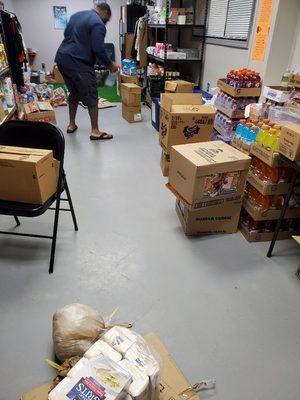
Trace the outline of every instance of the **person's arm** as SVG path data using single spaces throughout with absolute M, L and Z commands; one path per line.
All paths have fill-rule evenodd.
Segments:
M 104 41 L 106 33 L 106 28 L 104 25 L 98 24 L 93 27 L 93 28 L 91 32 L 91 38 L 92 48 L 94 53 L 105 66 L 110 67 L 114 64 L 112 62 L 110 59 L 107 54 L 106 49 L 105 51 Z

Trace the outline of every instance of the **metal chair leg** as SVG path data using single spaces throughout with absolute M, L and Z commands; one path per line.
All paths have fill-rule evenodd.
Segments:
M 61 197 L 60 192 L 57 197 L 56 203 L 56 207 L 54 221 L 53 234 L 52 239 L 52 243 L 50 261 L 49 270 L 49 274 L 52 274 L 54 270 L 54 265 L 56 246 L 57 234 L 59 218 L 60 198 Z
M 287 209 L 289 204 L 289 201 L 293 192 L 293 189 L 295 185 L 298 173 L 295 169 L 292 178 L 287 195 L 286 194 L 285 200 L 283 206 L 281 210 L 280 216 L 277 222 L 276 226 L 270 246 L 267 255 L 268 258 L 272 257 L 272 255 L 273 249 L 277 239 L 281 226 L 283 220 Z
M 20 227 L 20 222 L 17 216 L 14 216 L 15 221 L 18 227 L 19 225 Z
M 72 201 L 70 193 L 67 182 L 66 177 L 65 178 L 65 188 L 68 200 L 68 201 L 70 208 L 73 221 L 75 231 L 78 231 L 78 226 L 76 217 Z

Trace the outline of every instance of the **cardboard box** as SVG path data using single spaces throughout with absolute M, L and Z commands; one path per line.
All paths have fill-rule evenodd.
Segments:
M 159 400 L 174 400 L 179 398 L 179 394 L 192 386 L 191 385 L 177 365 L 172 356 L 166 348 L 159 339 L 156 334 L 150 333 L 145 336 L 146 340 L 153 349 L 158 353 L 161 358 L 162 362 L 162 369 L 160 373 L 160 387 Z M 192 393 L 188 398 L 188 400 L 200 400 L 199 396 L 195 393 Z
M 130 83 L 138 85 L 139 83 L 139 77 L 137 76 L 129 76 L 121 74 L 119 76 L 119 88 L 121 98 L 122 96 L 122 83 Z
M 141 102 L 141 87 L 135 84 L 131 83 L 123 83 L 121 84 L 122 102 L 128 106 L 136 106 L 134 107 L 140 106 Z
M 176 202 L 176 211 L 184 231 L 186 235 L 191 236 L 209 234 L 232 233 L 237 232 L 242 204 L 241 199 L 225 205 L 218 205 L 197 210 L 192 211 L 187 208 L 184 203 L 177 199 Z
M 300 74 L 294 74 L 292 77 L 291 81 L 290 82 L 290 86 L 298 88 L 300 88 Z
M 246 143 L 239 139 L 235 136 L 234 136 L 231 143 L 233 147 L 234 147 L 245 154 L 250 155 L 252 147 L 252 143 Z
M 243 206 L 245 209 L 255 221 L 277 220 L 278 220 L 280 216 L 281 210 L 273 210 L 261 211 L 255 207 L 254 206 L 248 199 L 244 199 L 243 204 Z M 294 208 L 296 209 L 287 209 L 285 214 L 285 218 L 288 219 L 300 218 L 300 209 Z
M 165 154 L 162 150 L 160 164 L 163 176 L 165 176 L 165 177 L 169 175 L 170 157 L 170 155 Z
M 122 103 L 122 117 L 127 121 L 130 123 L 140 122 L 142 121 L 141 106 L 142 105 L 136 106 L 127 106 L 126 104 Z
M 0 146 L 0 199 L 3 200 L 27 203 L 40 205 L 45 203 L 55 192 L 57 188 L 58 168 L 58 162 L 53 157 L 52 151 L 48 150 L 6 146 Z
M 280 86 L 265 86 L 263 92 L 263 96 L 267 99 L 280 103 L 283 103 L 289 100 L 291 95 L 291 91 L 289 88 Z
M 168 93 L 193 93 L 194 89 L 194 85 L 193 83 L 182 80 L 173 80 L 169 81 L 166 81 L 165 84 L 165 92 Z
M 279 153 L 274 152 L 270 151 L 256 143 L 253 143 L 251 149 L 251 154 L 252 154 L 268 165 L 272 167 L 276 167 L 280 165 L 279 157 Z
M 64 79 L 57 66 L 55 66 L 53 70 L 53 74 L 55 83 L 64 84 Z
M 300 236 L 293 236 L 293 238 L 299 245 L 300 243 Z
M 213 141 L 193 144 L 174 146 L 171 152 L 171 160 L 169 175 L 169 183 L 185 200 L 190 205 L 190 209 L 195 209 L 214 204 L 218 204 L 218 201 L 226 198 L 234 200 L 243 196 L 249 167 L 251 158 L 229 145 L 221 141 Z
M 228 94 L 233 97 L 259 97 L 261 94 L 261 88 L 236 88 L 236 89 L 232 86 L 227 84 L 225 79 L 219 79 L 217 83 L 217 86 L 224 92 Z
M 300 161 L 300 124 L 294 124 L 288 123 L 282 128 L 279 143 L 279 152 L 289 159 L 293 161 Z
M 56 121 L 55 112 L 50 102 L 31 102 L 33 103 L 24 104 L 24 111 L 25 119 L 31 121 L 39 121 L 51 123 L 55 125 L 56 125 Z
M 219 103 L 221 102 L 216 101 L 215 103 L 215 107 L 220 111 L 232 119 L 244 119 L 245 117 L 245 110 L 234 109 L 226 107 Z
M 288 191 L 289 187 L 289 183 L 280 183 L 274 184 L 265 182 L 259 179 L 259 177 L 255 175 L 251 169 L 250 169 L 248 174 L 247 181 L 258 190 L 261 194 L 266 195 L 277 195 L 286 194 Z
M 148 343 L 160 356 L 162 363 L 162 368 L 160 374 L 160 387 L 159 400 L 172 400 L 177 399 L 179 394 L 191 386 L 190 382 L 187 380 L 166 348 L 159 339 L 155 333 L 150 333 L 144 336 Z M 36 388 L 22 396 L 21 400 L 47 400 L 49 391 L 53 389 L 53 383 L 51 382 Z M 199 396 L 195 393 L 190 396 L 188 400 L 200 400 Z
M 248 242 L 262 242 L 271 241 L 273 237 L 274 232 L 265 232 L 261 233 L 252 231 L 250 231 L 242 224 L 240 224 L 239 228 L 241 232 Z M 287 231 L 280 231 L 278 235 L 277 240 L 284 240 L 292 238 L 293 232 Z
M 161 107 L 160 124 L 159 141 L 161 146 L 166 154 L 170 154 L 171 148 L 174 145 L 207 141 L 211 140 L 215 113 L 214 109 L 211 107 L 201 105 L 202 101 L 202 94 L 174 93 L 176 94 L 166 93 L 161 95 Z

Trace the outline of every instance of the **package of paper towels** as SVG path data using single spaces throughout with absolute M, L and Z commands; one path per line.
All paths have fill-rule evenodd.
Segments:
M 129 348 L 137 341 L 138 335 L 134 332 L 127 328 L 126 328 L 119 326 L 115 326 L 109 330 L 103 335 L 102 339 L 110 345 L 117 351 L 124 355 Z
M 116 363 L 106 357 L 103 356 L 89 360 L 84 357 L 70 370 L 68 376 L 64 379 L 49 393 L 48 398 L 50 400 L 116 400 L 124 396 L 124 390 L 130 383 L 132 379 L 130 374 Z
M 133 364 L 124 358 L 123 360 L 117 363 L 132 376 L 132 380 L 130 384 L 125 388 L 129 395 L 135 400 L 148 400 L 149 390 L 150 389 L 149 384 L 149 377 L 143 373 Z
M 113 361 L 117 363 L 122 360 L 122 355 L 107 343 L 101 340 L 99 340 L 93 344 L 87 351 L 84 355 L 87 359 L 91 359 L 103 355 L 109 358 Z

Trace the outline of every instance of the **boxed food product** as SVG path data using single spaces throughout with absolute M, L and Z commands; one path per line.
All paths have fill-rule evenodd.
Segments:
M 300 161 L 300 124 L 294 124 L 288 123 L 282 128 L 279 143 L 279 152 L 289 159 L 293 161 Z
M 229 145 L 221 141 L 215 141 L 183 145 L 173 146 L 171 153 L 171 161 L 169 175 L 169 184 L 188 204 L 190 209 L 195 209 L 239 199 L 243 196 L 249 167 L 251 158 Z
M 122 102 L 128 106 L 140 106 L 141 102 L 141 87 L 135 84 L 131 83 L 123 83 L 121 84 Z
M 201 94 L 177 93 L 166 93 L 161 95 L 161 107 L 160 128 L 159 141 L 161 146 L 166 154 L 170 154 L 171 147 L 174 145 L 199 142 L 207 141 L 211 140 L 215 113 L 214 109 L 209 106 L 201 106 L 202 98 Z
M 3 200 L 27 203 L 40 205 L 45 203 L 55 192 L 57 188 L 58 170 L 59 162 L 53 158 L 53 154 L 50 150 L 5 146 L 0 146 L 0 199 Z
M 278 86 L 265 86 L 263 92 L 263 96 L 268 99 L 279 103 L 283 103 L 289 100 L 291 95 L 291 90 L 286 87 Z
M 122 117 L 130 123 L 140 122 L 142 121 L 141 106 L 142 105 L 136 106 L 127 106 L 126 104 L 122 103 Z
M 25 104 L 24 105 L 24 109 L 25 119 L 31 121 L 39 121 L 53 123 L 55 126 L 56 122 L 55 112 L 50 102 L 43 101 L 45 102 L 32 102 Z
M 217 84 L 220 89 L 224 92 L 234 97 L 259 97 L 261 93 L 261 87 L 238 87 L 236 88 L 226 83 L 226 79 L 219 79 L 217 83 Z
M 237 230 L 242 205 L 242 200 L 236 200 L 232 202 L 221 206 L 217 205 L 196 210 L 190 210 L 185 206 L 183 202 L 178 199 L 176 201 L 176 211 L 184 231 L 186 235 L 191 236 L 208 234 L 235 233 Z
M 165 82 L 165 93 L 193 93 L 194 88 L 194 84 L 190 82 L 182 80 L 171 80 Z
M 170 155 L 165 154 L 163 150 L 161 154 L 161 159 L 160 164 L 163 176 L 168 176 L 169 174 L 170 159 Z

